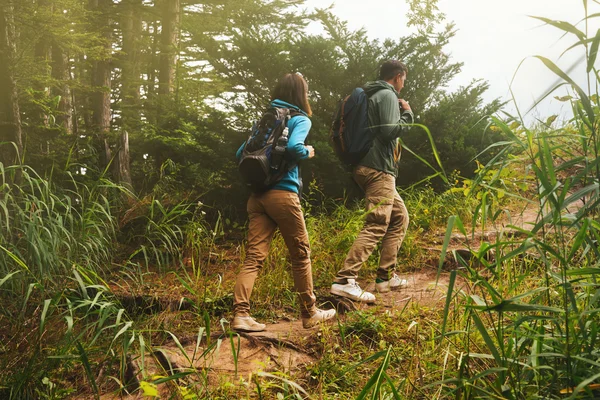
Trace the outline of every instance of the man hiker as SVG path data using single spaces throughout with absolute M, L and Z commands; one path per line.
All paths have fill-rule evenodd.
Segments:
M 398 277 L 394 272 L 397 260 L 397 254 L 408 227 L 409 219 L 406 207 L 396 188 L 396 177 L 401 148 L 399 138 L 408 128 L 407 124 L 413 123 L 414 117 L 408 102 L 398 97 L 407 76 L 407 68 L 401 61 L 390 60 L 383 63 L 380 69 L 379 80 L 367 83 L 364 88 L 368 98 L 368 121 L 373 137 L 372 146 L 368 152 L 354 168 L 353 178 L 365 193 L 366 203 L 368 211 L 363 228 L 354 242 L 341 269 L 337 274 L 331 287 L 331 293 L 358 301 L 372 303 L 376 300 L 373 294 L 362 290 L 356 281 L 361 266 L 369 257 L 381 239 L 382 243 L 379 267 L 377 271 L 375 290 L 379 292 L 386 292 L 406 285 L 407 281 Z

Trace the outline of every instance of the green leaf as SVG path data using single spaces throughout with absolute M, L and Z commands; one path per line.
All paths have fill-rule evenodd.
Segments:
M 127 331 L 133 324 L 133 322 L 131 321 L 129 321 L 124 324 L 124 325 L 114 337 L 112 341 L 114 342 L 117 338 Z
M 28 272 L 32 273 L 31 272 L 30 270 L 27 266 L 22 260 L 10 251 L 4 247 L 0 245 L 0 250 L 2 250 L 14 261 L 21 267 Z
M 564 313 L 564 310 L 559 308 L 534 304 L 530 304 L 514 302 L 510 300 L 504 300 L 498 304 L 491 307 L 484 308 L 483 311 L 508 312 L 543 312 Z
M 595 275 L 600 275 L 600 268 L 573 268 L 566 271 L 566 275 L 569 276 L 576 276 Z
M 157 387 L 158 386 L 153 383 L 152 383 L 144 381 L 140 382 L 140 387 L 143 393 L 143 396 L 148 397 L 157 397 L 159 396 L 157 388 Z
M 364 387 L 355 400 L 365 400 L 368 393 L 373 388 L 372 400 L 378 399 L 380 395 L 380 391 L 381 385 L 385 379 L 384 375 L 390 360 L 390 355 L 392 348 L 391 345 L 387 351 L 382 362 L 375 372 Z
M 589 98 L 586 94 L 572 79 L 550 60 L 548 58 L 541 56 L 533 56 L 540 60 L 553 72 L 564 80 L 568 82 L 575 90 L 578 94 L 584 108 L 590 121 L 590 124 L 594 124 L 595 119 L 595 115 Z
M 180 351 L 181 353 L 189 363 L 191 366 L 192 362 L 191 359 L 189 357 L 185 349 L 178 339 L 174 334 L 169 331 L 166 331 L 171 337 Z
M 576 235 L 574 240 L 570 251 L 566 259 L 570 262 L 579 249 L 586 239 L 588 235 L 587 231 L 591 221 L 587 218 L 583 220 L 583 224 L 579 227 L 579 231 Z
M 441 337 L 443 338 L 445 334 L 448 316 L 450 314 L 449 309 L 451 303 L 452 295 L 456 279 L 457 272 L 454 269 L 450 274 L 448 289 L 446 296 L 446 300 L 444 309 L 443 318 Z
M 553 115 L 549 117 L 546 120 L 545 124 L 549 126 L 556 120 L 558 116 L 557 115 Z
M 95 378 L 92 373 L 91 368 L 87 354 L 79 341 L 77 341 L 76 346 L 79 352 L 80 359 L 84 367 L 85 372 L 90 384 L 91 385 L 96 399 L 99 399 L 99 393 L 98 388 L 96 384 Z
M 443 243 L 438 266 L 438 271 L 436 280 L 439 279 L 443 266 L 443 265 L 451 237 L 455 221 L 459 218 L 455 215 L 451 215 L 448 219 L 447 227 Z
M 593 39 L 592 45 L 590 49 L 587 67 L 587 73 L 591 72 L 594 67 L 595 62 L 598 54 L 598 51 L 600 43 L 600 30 L 599 28 L 596 34 L 596 35 Z
M 13 276 L 21 272 L 21 271 L 17 270 L 19 271 L 14 271 L 8 274 L 1 279 L 0 280 L 0 287 Z
M 49 307 L 51 303 L 51 299 L 46 299 L 44 302 L 43 310 L 41 315 L 40 330 L 40 335 L 42 335 L 44 331 L 44 329 L 46 322 L 46 318 Z
M 493 358 L 497 361 L 498 366 L 502 366 L 503 364 L 502 358 L 500 354 L 496 345 L 490 336 L 485 326 L 477 314 L 474 311 L 471 315 L 476 326 L 488 348 L 492 354 Z
M 565 102 L 570 101 L 574 98 L 573 97 L 568 95 L 566 96 L 561 96 L 563 97 L 555 96 L 554 98 L 559 101 L 561 102 Z
M 265 372 L 259 371 L 256 375 L 276 380 L 278 380 L 292 387 L 298 392 L 299 392 L 308 397 L 309 396 L 305 389 L 295 382 L 280 376 Z
M 547 18 L 534 16 L 529 17 L 540 20 L 563 31 L 568 32 L 574 34 L 581 40 L 585 40 L 586 36 L 583 32 L 578 29 L 573 25 L 565 21 L 552 20 Z
M 67 329 L 66 334 L 68 334 L 72 332 L 74 322 L 73 321 L 73 317 L 71 316 L 65 316 L 65 319 L 67 323 Z

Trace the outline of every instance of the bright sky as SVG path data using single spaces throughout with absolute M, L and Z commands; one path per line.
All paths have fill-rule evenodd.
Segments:
M 573 50 L 558 59 L 562 52 L 576 41 L 573 35 L 562 38 L 561 31 L 527 16 L 531 15 L 577 23 L 584 17 L 583 0 L 439 0 L 439 8 L 446 16 L 446 20 L 454 22 L 458 31 L 447 47 L 455 61 L 464 63 L 463 70 L 452 83 L 450 90 L 467 84 L 473 79 L 479 78 L 490 82 L 490 88 L 485 96 L 488 101 L 495 98 L 511 99 L 509 85 L 522 60 L 526 59 L 517 73 L 512 89 L 520 110 L 524 112 L 555 83 L 558 77 L 551 72 L 537 59 L 530 56 L 541 55 L 552 60 L 565 71 L 577 62 L 584 53 L 582 48 Z M 336 0 L 333 12 L 339 17 L 347 21 L 352 29 L 365 28 L 371 38 L 397 38 L 411 33 L 406 26 L 407 3 L 401 0 Z M 557 113 L 570 115 L 570 106 L 566 103 L 560 103 L 552 98 L 544 102 L 528 116 L 544 117 Z M 587 87 L 587 82 L 584 63 L 580 63 L 570 74 L 582 87 Z M 307 7 L 323 7 L 331 4 L 334 0 L 307 0 Z M 590 13 L 600 12 L 599 6 L 589 1 Z M 594 26 L 589 26 L 590 36 L 594 35 L 600 24 L 594 21 Z M 562 96 L 566 94 L 565 88 L 555 94 Z M 580 30 L 585 31 L 585 23 L 577 25 Z M 509 112 L 515 107 L 508 107 Z

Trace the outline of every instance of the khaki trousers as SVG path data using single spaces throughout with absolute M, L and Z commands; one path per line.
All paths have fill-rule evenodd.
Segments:
M 248 245 L 246 258 L 237 278 L 234 290 L 234 315 L 239 316 L 248 316 L 250 308 L 250 296 L 257 276 L 268 253 L 273 234 L 278 227 L 289 251 L 295 290 L 298 294 L 301 307 L 301 316 L 305 318 L 310 317 L 316 310 L 316 298 L 313 291 L 313 283 L 309 240 L 298 194 L 282 190 L 270 190 L 261 194 L 251 194 L 247 204 L 247 209 L 249 216 Z
M 365 194 L 368 212 L 363 228 L 354 242 L 348 254 L 343 267 L 338 273 L 334 281 L 343 284 L 347 283 L 347 279 L 356 279 L 363 263 L 367 261 L 369 257 L 375 249 L 379 241 L 382 240 L 379 267 L 377 271 L 377 279 L 388 280 L 392 272 L 396 267 L 398 251 L 405 236 L 409 222 L 408 212 L 402 199 L 397 191 L 394 176 L 368 167 L 359 166 L 354 169 L 353 177 Z

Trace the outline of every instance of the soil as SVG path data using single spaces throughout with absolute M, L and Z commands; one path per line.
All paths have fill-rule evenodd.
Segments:
M 128 364 L 129 387 L 136 395 L 128 398 L 141 398 L 141 391 L 136 390 L 144 376 L 160 376 L 193 370 L 202 372 L 191 374 L 183 380 L 202 375 L 209 386 L 221 384 L 225 381 L 236 382 L 241 378 L 248 379 L 253 374 L 279 371 L 288 374 L 300 371 L 309 364 L 316 361 L 313 343 L 321 328 L 304 329 L 300 320 L 268 324 L 265 332 L 236 334 L 228 330 L 213 332 L 209 341 L 206 337 L 197 345 L 195 337 L 179 338 L 183 350 L 172 340 L 163 345 L 153 347 L 153 353 L 146 355 L 144 366 L 140 365 L 140 360 L 130 360 Z M 453 234 L 442 269 L 437 269 L 445 232 L 438 232 L 435 246 L 427 249 L 431 255 L 425 266 L 419 270 L 400 274 L 401 278 L 408 280 L 408 285 L 399 290 L 377 295 L 375 313 L 382 313 L 390 309 L 400 309 L 415 303 L 432 309 L 440 309 L 444 307 L 451 269 L 459 268 L 453 254 L 458 253 L 464 258 L 470 256 L 472 250 L 477 249 L 482 241 L 492 241 L 498 234 L 514 234 L 522 228 L 529 229 L 539 215 L 537 209 L 525 208 L 515 215 L 512 220 L 507 216 L 495 226 L 466 237 L 461 234 Z M 375 306 L 357 303 L 328 294 L 327 287 L 316 293 L 319 301 L 326 308 L 337 308 L 341 319 L 346 311 L 364 310 Z M 180 299 L 163 293 L 158 296 L 166 300 L 152 300 L 147 305 L 148 299 L 133 296 L 134 307 L 141 301 L 141 309 L 153 312 L 165 310 L 175 312 L 182 309 Z M 374 293 L 374 282 L 359 282 L 364 289 Z M 168 395 L 168 385 L 159 385 L 160 395 Z M 466 289 L 463 282 L 458 278 L 455 289 Z M 173 278 L 168 278 L 175 287 L 180 284 Z M 234 268 L 227 268 L 227 276 L 232 274 Z M 107 399 L 124 397 L 102 396 Z M 117 293 L 119 288 L 112 287 Z M 335 319 L 330 324 L 336 324 Z

